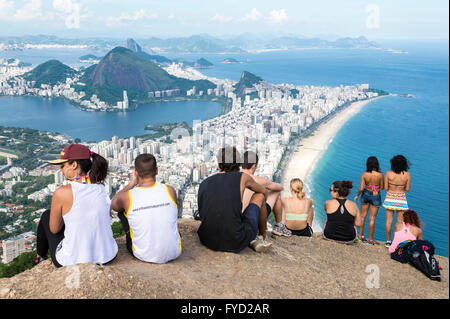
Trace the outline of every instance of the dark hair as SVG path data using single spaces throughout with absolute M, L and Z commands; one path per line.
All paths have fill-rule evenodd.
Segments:
M 89 171 L 89 178 L 92 184 L 96 184 L 103 183 L 108 173 L 108 163 L 106 159 L 100 155 L 95 153 L 91 154 L 92 159 L 69 160 L 68 163 L 71 164 L 76 161 L 80 167 L 82 172 L 86 175 Z
M 240 166 L 244 169 L 250 169 L 254 164 L 258 164 L 258 160 L 259 160 L 258 156 L 255 152 L 251 151 L 246 151 L 244 154 L 243 158 L 243 162 Z
M 151 154 L 141 154 L 136 157 L 135 162 L 135 168 L 140 178 L 150 177 L 154 178 L 156 175 L 156 171 L 157 165 L 155 157 Z
M 336 181 L 334 182 L 333 183 L 333 187 L 334 191 L 338 192 L 339 196 L 343 197 L 347 197 L 349 194 L 352 187 L 352 181 Z
M 235 171 L 239 171 L 241 160 L 241 156 L 239 152 L 237 151 L 236 147 L 226 147 L 220 149 L 217 154 L 217 158 L 218 164 L 220 171 L 229 172 Z
M 419 228 L 421 228 L 422 224 L 422 223 L 416 211 L 408 209 L 403 214 L 403 219 L 404 223 L 412 225 L 414 225 Z
M 398 174 L 399 174 L 404 171 L 408 171 L 410 163 L 409 162 L 403 155 L 396 155 L 390 160 L 391 166 L 391 170 Z
M 369 172 L 375 171 L 379 172 L 380 170 L 380 168 L 378 160 L 375 156 L 369 156 L 366 162 L 366 171 Z

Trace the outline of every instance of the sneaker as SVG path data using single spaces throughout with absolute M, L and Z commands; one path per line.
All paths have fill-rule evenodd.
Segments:
M 286 226 L 282 223 L 280 222 L 273 227 L 272 234 L 279 236 L 283 236 L 290 237 L 292 234 L 292 232 L 286 228 Z
M 250 242 L 250 247 L 257 252 L 263 252 L 267 250 L 271 247 L 272 244 L 267 241 L 261 236 L 257 236 L 254 240 Z
M 388 248 L 391 246 L 392 242 L 391 241 L 387 241 L 385 244 L 385 247 Z
M 44 257 L 37 257 L 34 261 L 34 266 L 35 266 L 41 262 L 46 260 L 49 258 L 46 256 Z
M 359 238 L 362 242 L 367 242 L 368 241 L 365 237 L 364 235 L 360 235 Z

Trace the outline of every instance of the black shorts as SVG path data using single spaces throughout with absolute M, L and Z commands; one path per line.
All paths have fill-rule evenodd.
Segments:
M 293 235 L 299 236 L 312 237 L 313 233 L 313 231 L 310 225 L 308 223 L 307 225 L 304 229 L 300 230 L 293 230 L 286 227 L 286 228 L 292 232 L 292 236 Z
M 267 218 L 269 216 L 271 212 L 271 208 L 269 204 L 266 203 L 267 214 Z

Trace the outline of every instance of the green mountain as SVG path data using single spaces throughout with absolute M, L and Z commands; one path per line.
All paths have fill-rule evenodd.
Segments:
M 186 60 L 182 58 L 176 58 L 172 60 L 173 62 L 177 63 L 181 63 L 185 66 L 188 66 L 193 67 L 194 65 L 194 63 Z
M 240 81 L 234 86 L 236 95 L 239 97 L 243 96 L 246 88 L 251 88 L 256 84 L 257 84 L 263 81 L 263 79 L 249 72 L 245 71 L 243 71 L 241 75 Z
M 180 90 L 181 95 L 186 95 L 186 91 L 195 86 L 197 91 L 201 90 L 205 91 L 210 88 L 216 88 L 215 84 L 209 81 L 205 80 L 194 81 L 173 76 L 169 74 L 149 59 L 141 55 L 123 47 L 117 47 L 112 50 L 97 64 L 86 69 L 79 82 L 85 83 L 84 86 L 77 86 L 75 90 L 86 92 L 86 98 L 90 98 L 92 94 L 96 94 L 100 100 L 107 102 L 109 104 L 114 105 L 119 101 L 123 100 L 123 90 L 127 90 L 127 94 L 131 105 L 149 100 L 148 96 L 148 92 L 176 89 Z
M 50 60 L 46 62 L 39 65 L 29 72 L 25 73 L 24 76 L 25 80 L 30 81 L 35 81 L 35 87 L 39 87 L 43 84 L 55 85 L 58 83 L 65 83 L 67 77 L 73 77 L 77 72 L 68 66 L 64 64 L 57 60 Z
M 227 58 L 225 59 L 220 63 L 230 64 L 239 63 L 242 63 L 233 58 Z
M 199 58 L 194 64 L 194 67 L 197 68 L 211 68 L 215 66 L 210 62 L 207 60 L 203 58 Z
M 172 62 L 173 61 L 163 56 L 159 55 L 147 54 L 149 53 L 143 52 L 138 52 L 138 54 L 156 63 L 160 63 L 171 64 Z

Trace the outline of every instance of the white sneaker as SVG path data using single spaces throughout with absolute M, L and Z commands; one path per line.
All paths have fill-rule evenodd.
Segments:
M 286 228 L 286 226 L 281 222 L 279 223 L 278 223 L 273 227 L 272 234 L 279 236 L 283 236 L 290 237 L 292 234 L 292 232 Z
M 272 245 L 271 243 L 267 241 L 260 235 L 250 242 L 250 247 L 257 252 L 263 252 L 268 250 Z

